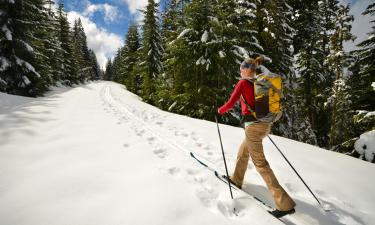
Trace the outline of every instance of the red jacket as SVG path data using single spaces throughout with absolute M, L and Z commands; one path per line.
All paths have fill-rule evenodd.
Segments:
M 241 98 L 241 95 L 243 95 L 246 101 L 253 111 L 255 109 L 254 98 L 254 87 L 253 83 L 248 81 L 244 79 L 241 79 L 237 84 L 230 98 L 224 105 L 219 108 L 218 113 L 223 114 L 229 111 L 236 103 L 240 98 L 240 100 L 242 111 L 242 115 L 250 115 L 251 113 L 248 109 L 246 105 Z

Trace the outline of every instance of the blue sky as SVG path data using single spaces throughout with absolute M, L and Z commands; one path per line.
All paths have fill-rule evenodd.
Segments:
M 98 59 L 100 66 L 103 67 L 109 58 L 112 58 L 116 52 L 116 50 L 122 46 L 124 41 L 124 37 L 127 32 L 128 26 L 133 22 L 139 22 L 143 19 L 137 9 L 143 9 L 147 4 L 147 0 L 63 0 L 70 24 L 73 23 L 76 18 L 80 17 L 87 36 L 89 47 L 94 50 Z M 372 0 L 339 0 L 343 3 L 350 3 L 351 7 L 351 12 L 354 16 L 356 20 L 354 22 L 352 32 L 358 37 L 355 43 L 348 43 L 345 45 L 348 50 L 352 50 L 355 46 L 355 44 L 362 40 L 366 37 L 366 33 L 370 30 L 369 17 L 364 17 L 361 14 L 366 7 Z M 160 7 L 163 8 L 167 0 L 156 0 L 156 2 L 160 1 Z
M 71 24 L 73 24 L 75 19 L 80 18 L 86 33 L 89 48 L 93 49 L 96 55 L 102 69 L 110 57 L 112 59 L 116 52 L 123 44 L 125 35 L 127 32 L 129 24 L 133 22 L 140 23 L 142 20 L 142 16 L 137 9 L 144 9 L 147 4 L 148 0 L 67 0 L 61 0 L 64 4 L 65 10 L 68 14 L 68 19 Z M 163 8 L 167 0 L 161 0 L 160 7 Z M 156 0 L 158 3 L 160 0 Z

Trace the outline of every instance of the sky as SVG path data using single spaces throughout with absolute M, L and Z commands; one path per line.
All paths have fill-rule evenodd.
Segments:
M 133 22 L 141 23 L 142 19 L 142 16 L 138 9 L 144 9 L 147 4 L 147 0 L 63 0 L 66 12 L 68 13 L 68 20 L 72 25 L 76 18 L 80 17 L 86 33 L 89 48 L 93 49 L 96 55 L 101 68 L 103 68 L 109 58 L 113 58 L 118 48 L 124 45 L 124 38 L 129 25 Z M 358 37 L 354 43 L 346 43 L 344 47 L 348 50 L 353 50 L 358 43 L 364 40 L 371 27 L 369 23 L 371 17 L 361 15 L 361 14 L 372 0 L 340 0 L 340 2 L 351 5 L 351 14 L 356 18 L 354 19 L 352 33 Z M 164 8 L 166 0 L 156 0 L 156 2 L 160 2 L 160 7 Z

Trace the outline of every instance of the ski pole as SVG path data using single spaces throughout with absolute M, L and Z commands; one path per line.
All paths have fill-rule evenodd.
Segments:
M 324 210 L 325 210 L 323 206 L 316 196 L 315 195 L 311 190 L 308 185 L 307 185 L 303 179 L 292 165 L 286 157 L 275 143 L 271 138 L 269 135 L 267 135 L 270 140 L 280 153 L 289 165 L 297 175 L 309 191 L 313 196 L 315 199 Z
M 230 192 L 231 198 L 233 201 L 234 197 L 233 199 L 232 189 L 230 184 L 229 175 L 226 162 L 223 146 L 221 136 L 218 122 L 217 117 L 215 114 L 216 125 L 217 124 L 218 133 L 220 141 L 222 153 L 223 158 L 225 167 L 226 173 L 228 180 L 227 179 Z M 235 207 L 234 209 L 234 213 L 237 215 L 235 211 Z

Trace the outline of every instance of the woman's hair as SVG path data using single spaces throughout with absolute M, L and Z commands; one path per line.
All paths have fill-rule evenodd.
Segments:
M 263 62 L 264 58 L 262 56 L 258 56 L 256 59 L 250 58 L 245 59 L 244 62 L 248 64 L 252 64 L 256 66 L 256 67 L 260 66 Z

